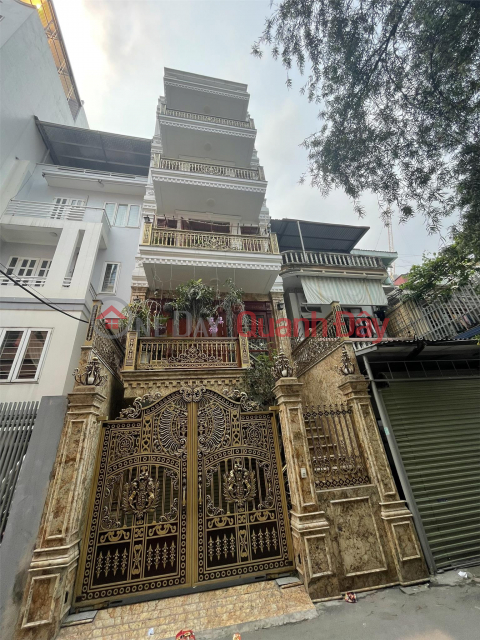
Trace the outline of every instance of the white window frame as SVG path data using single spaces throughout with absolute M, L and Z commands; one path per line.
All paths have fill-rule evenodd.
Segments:
M 115 202 L 107 201 L 103 203 L 105 211 L 107 205 L 115 205 L 115 209 L 112 218 L 112 222 L 110 222 L 111 227 L 124 228 L 139 228 L 141 219 L 142 211 L 142 205 L 137 203 Z M 130 210 L 133 205 L 139 208 L 138 222 L 137 225 L 130 225 L 126 224 L 122 226 L 115 225 L 117 216 L 118 208 L 121 205 L 129 207 L 127 209 L 126 220 L 128 224 L 130 214 Z
M 99 289 L 98 293 L 107 294 L 111 295 L 115 294 L 117 289 L 119 278 L 121 267 L 121 262 L 110 261 L 106 261 L 103 268 L 101 277 L 99 285 Z M 111 265 L 110 264 L 114 265 L 118 265 L 116 276 L 113 288 L 113 291 L 103 291 L 103 287 L 107 265 Z
M 6 332 L 11 331 L 22 331 L 23 335 L 21 339 L 16 353 L 7 379 L 0 380 L 0 384 L 13 383 L 33 383 L 38 381 L 43 367 L 51 336 L 53 330 L 45 327 L 36 327 L 32 328 L 18 327 L 2 327 L 0 330 L 0 346 L 2 343 Z M 46 331 L 47 335 L 39 361 L 35 375 L 35 377 L 27 379 L 16 379 L 24 357 L 26 348 L 29 340 L 30 334 L 36 331 Z

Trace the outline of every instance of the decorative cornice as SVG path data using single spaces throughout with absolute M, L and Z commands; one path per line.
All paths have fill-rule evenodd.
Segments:
M 178 184 L 185 184 L 197 186 L 202 186 L 233 190 L 244 191 L 258 193 L 266 193 L 266 181 L 263 186 L 254 187 L 236 183 L 232 184 L 218 182 L 206 180 L 191 179 L 187 177 L 177 177 L 169 175 L 153 175 L 153 181 L 166 182 Z M 232 178 L 235 180 L 240 180 L 236 178 Z
M 255 139 L 256 135 L 255 130 L 245 130 L 225 129 L 219 128 L 219 126 L 213 122 L 211 126 L 204 126 L 181 122 L 178 122 L 170 120 L 158 119 L 159 124 L 167 126 L 196 130 L 210 133 L 213 132 L 233 136 Z
M 249 94 L 240 95 L 233 93 L 224 91 L 220 91 L 198 86 L 194 86 L 178 82 L 174 82 L 164 79 L 164 85 L 173 86 L 187 89 L 197 91 L 213 94 L 234 98 L 246 101 L 250 100 L 249 99 Z
M 218 260 L 204 260 L 198 257 L 190 259 L 182 259 L 178 258 L 161 256 L 155 257 L 142 257 L 141 261 L 143 265 L 148 264 L 163 264 L 189 266 L 195 266 L 218 267 L 219 263 L 223 267 L 243 269 L 269 270 L 279 272 L 279 264 L 252 263 L 238 262 L 233 262 L 225 260 L 225 256 L 223 253 Z

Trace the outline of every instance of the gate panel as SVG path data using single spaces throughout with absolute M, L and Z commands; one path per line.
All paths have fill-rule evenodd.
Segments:
M 112 421 L 103 424 L 100 455 L 97 464 L 97 480 L 80 567 L 83 576 L 76 603 L 97 603 L 106 599 L 118 599 L 141 592 L 176 587 L 187 584 L 186 552 L 187 534 L 185 505 L 186 499 L 187 460 L 186 440 L 188 417 L 188 408 L 180 393 L 176 392 L 142 411 L 142 419 L 126 421 Z
M 279 475 L 279 452 L 271 412 L 255 413 L 242 413 L 239 405 L 207 389 L 198 404 L 197 426 L 198 430 L 198 479 L 199 493 L 198 516 L 198 583 L 229 578 L 255 572 L 272 572 L 291 565 L 289 553 L 289 533 L 285 519 L 286 510 L 282 479 Z

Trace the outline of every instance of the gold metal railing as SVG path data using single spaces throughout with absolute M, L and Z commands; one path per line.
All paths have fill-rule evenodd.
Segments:
M 218 251 L 236 251 L 254 253 L 268 253 L 279 254 L 278 244 L 276 234 L 265 236 L 249 236 L 208 232 L 199 232 L 170 229 L 154 229 L 152 223 L 145 223 L 144 234 L 142 244 L 152 246 L 176 247 Z
M 149 338 L 138 338 L 137 332 L 128 332 L 127 337 L 124 370 L 167 369 L 202 369 L 245 368 L 249 366 L 249 356 L 248 341 L 247 337 L 229 338 L 161 338 L 157 337 Z

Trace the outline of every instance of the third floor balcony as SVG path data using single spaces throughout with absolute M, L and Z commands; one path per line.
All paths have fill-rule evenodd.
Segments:
M 151 168 L 158 213 L 168 214 L 174 211 L 204 211 L 209 213 L 237 217 L 242 224 L 249 223 L 258 224 L 258 219 L 265 196 L 267 184 L 265 178 L 263 167 L 241 167 L 218 163 L 165 157 L 160 154 L 154 154 Z
M 376 269 L 386 270 L 386 266 L 380 257 L 371 255 L 365 255 L 345 253 L 320 252 L 312 251 L 286 251 L 282 253 L 282 259 L 284 268 L 301 267 L 326 268 L 329 270 L 341 270 L 349 271 L 355 269 L 365 270 Z

